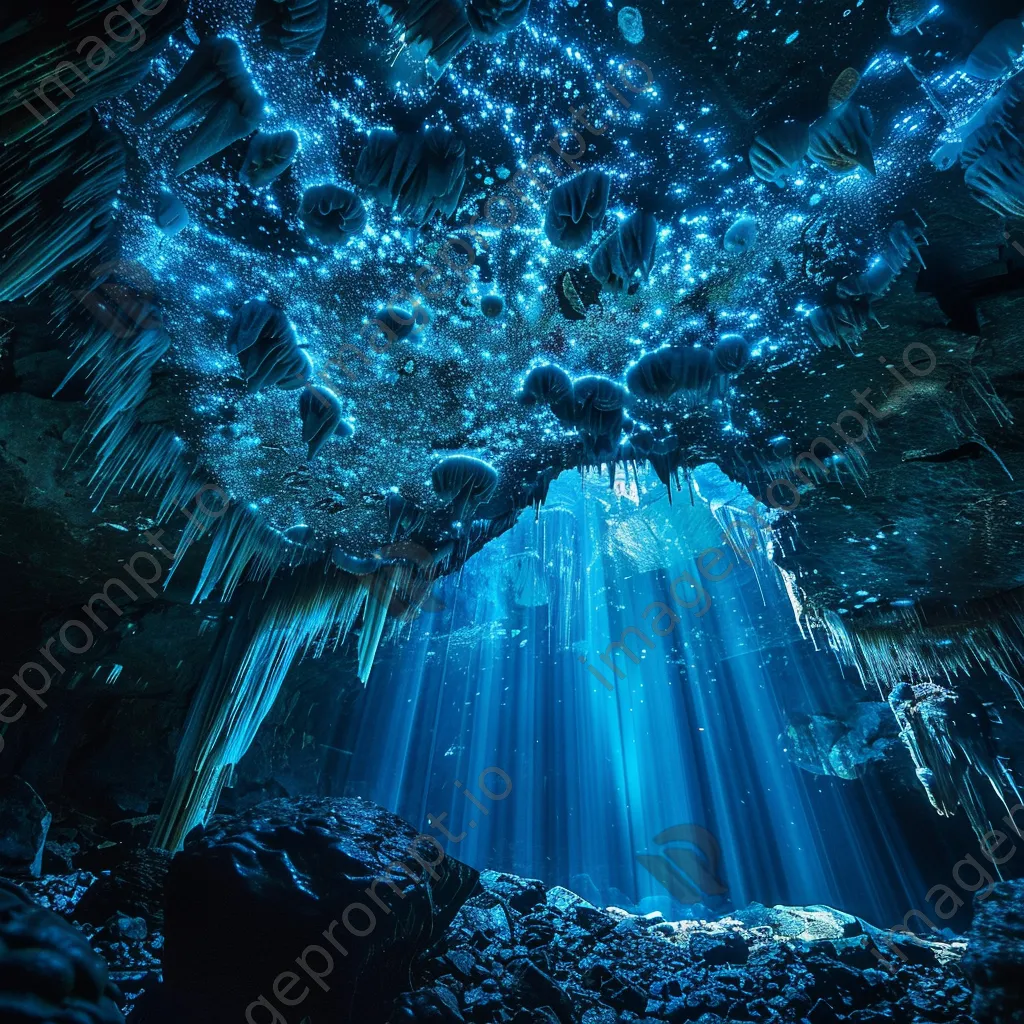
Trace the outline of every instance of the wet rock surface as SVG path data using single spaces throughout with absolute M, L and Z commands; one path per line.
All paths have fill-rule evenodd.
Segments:
M 90 948 L 86 937 L 56 914 L 33 903 L 27 894 L 15 885 L 0 879 L 0 1019 L 11 1024 L 123 1024 L 124 1019 L 118 1007 L 120 995 L 110 980 L 103 960 Z
M 970 945 L 964 960 L 964 970 L 974 987 L 972 1013 L 981 1024 L 1007 1024 L 1024 1020 L 1024 882 L 1018 880 L 996 884 L 985 901 L 976 903 L 974 924 L 969 935 Z
M 838 1021 L 967 1021 L 970 992 L 956 965 L 963 945 L 916 941 L 904 936 L 899 946 L 891 946 L 891 937 L 854 917 L 825 907 L 767 908 L 755 904 L 719 920 L 668 922 L 658 913 L 637 917 L 615 908 L 602 911 L 560 886 L 549 889 L 511 875 L 483 872 L 480 892 L 462 907 L 438 950 L 418 961 L 413 975 L 423 987 L 399 1001 L 391 1021 L 550 1022 L 605 1024 L 643 1020 L 713 1024 L 725 1020 L 761 1021 L 787 1020 L 826 1024 Z
M 313 799 L 268 801 L 236 817 L 218 817 L 189 837 L 184 850 L 173 859 L 167 880 L 164 970 L 167 986 L 199 1009 L 243 1017 L 249 1004 L 266 999 L 289 983 L 280 977 L 291 972 L 294 999 L 306 987 L 305 1012 L 324 1015 L 371 1014 L 406 988 L 411 958 L 434 943 L 476 884 L 478 872 L 444 855 L 438 844 L 379 807 L 361 799 Z M 296 964 L 298 957 L 308 965 L 304 974 Z
M 40 875 L 47 835 L 52 817 L 38 793 L 25 781 L 17 777 L 0 779 L 0 870 L 9 875 L 35 877 Z
M 719 1024 L 724 1021 L 893 1024 L 1004 1023 L 1020 1019 L 1020 885 L 1002 885 L 980 908 L 968 956 L 964 940 L 930 941 L 886 932 L 855 916 L 827 907 L 748 906 L 717 919 L 669 921 L 657 912 L 640 916 L 595 906 L 568 889 L 496 871 L 478 872 L 440 853 L 409 825 L 365 800 L 273 800 L 237 816 L 221 816 L 194 834 L 167 874 L 141 868 L 152 852 L 136 847 L 108 872 L 53 875 L 26 884 L 44 920 L 101 953 L 136 1024 L 243 1020 L 327 1024 L 390 1024 L 407 1021 L 488 1024 L 624 1024 L 641 1020 Z M 34 983 L 26 964 L 16 960 L 5 982 L 17 992 Z M 157 918 L 145 908 L 166 903 L 166 935 Z M 350 910 L 357 902 L 377 911 L 372 931 L 365 913 Z M 324 935 L 326 929 L 348 952 L 343 956 Z M 330 966 L 312 947 L 334 952 Z M 410 873 L 391 869 L 401 859 Z M 371 888 L 390 914 L 366 893 Z

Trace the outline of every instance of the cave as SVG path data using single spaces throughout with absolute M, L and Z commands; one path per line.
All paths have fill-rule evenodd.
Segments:
M 1024 13 L 1002 0 L 731 0 L 110 0 L 47 0 L 0 14 L 0 608 L 0 1022 L 14 1024 L 398 1024 L 682 1024 L 1010 1024 L 1024 1018 L 1024 511 Z

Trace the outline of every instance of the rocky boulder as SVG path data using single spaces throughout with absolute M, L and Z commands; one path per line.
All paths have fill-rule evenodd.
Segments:
M 860 919 L 825 906 L 767 908 L 756 903 L 718 920 L 666 921 L 660 914 L 634 915 L 615 908 L 599 909 L 563 887 L 537 890 L 541 883 L 485 870 L 480 877 L 480 889 L 455 916 L 440 948 L 418 958 L 411 973 L 416 987 L 397 1001 L 390 1021 L 483 1024 L 627 1024 L 641 1020 L 680 1024 L 722 1024 L 726 1021 L 826 1024 L 908 1024 L 912 1021 L 969 1024 L 970 993 L 958 965 L 964 944 L 889 935 Z
M 16 1024 L 125 1024 L 118 1006 L 119 993 L 110 981 L 106 964 L 91 948 L 82 934 L 56 914 L 37 905 L 15 884 L 0 880 L 0 1020 Z
M 191 834 L 171 863 L 166 889 L 164 974 L 170 997 L 193 1007 L 192 1020 L 247 1020 L 252 1024 L 275 1024 L 309 1017 L 312 1021 L 387 1020 L 396 996 L 410 988 L 409 969 L 414 957 L 437 941 L 477 884 L 478 872 L 446 856 L 440 844 L 374 804 L 349 798 L 268 801 L 237 816 L 219 816 Z
M 968 950 L 963 961 L 964 970 L 973 987 L 972 1014 L 980 1024 L 1018 1024 L 1024 1020 L 1024 878 L 1013 881 L 996 883 L 987 899 L 975 901 L 974 921 L 968 937 Z
M 47 835 L 52 818 L 42 799 L 28 783 L 16 776 L 0 779 L 0 873 L 17 877 L 39 878 Z

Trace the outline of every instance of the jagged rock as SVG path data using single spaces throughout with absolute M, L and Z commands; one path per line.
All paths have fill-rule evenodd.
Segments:
M 390 1019 L 393 1024 L 402 1024 L 406 1022 L 429 1022 L 433 1024 L 463 1024 L 464 1018 L 458 1010 L 457 1000 L 448 990 L 440 987 L 411 993 L 405 993 L 396 1000 L 395 1010 Z
M 572 1003 L 566 994 L 550 976 L 540 969 L 526 957 L 508 963 L 507 971 L 513 980 L 512 988 L 518 1003 L 527 1008 L 537 1010 L 543 1008 L 550 1009 L 560 1024 L 573 1024 Z
M 459 912 L 469 930 L 478 930 L 488 936 L 494 936 L 506 941 L 511 938 L 510 925 L 506 913 L 500 905 L 496 904 L 492 906 L 475 906 L 467 905 L 462 907 Z
M 100 925 L 115 915 L 126 918 L 138 918 L 148 925 L 163 927 L 163 891 L 171 857 L 167 851 L 143 848 L 132 851 L 121 863 L 101 875 L 75 908 L 74 920 Z
M 164 975 L 172 994 L 189 1001 L 212 1019 L 243 1019 L 248 1006 L 259 1018 L 268 1016 L 268 1006 L 289 1006 L 278 993 L 295 1000 L 303 991 L 300 1013 L 322 1019 L 386 1020 L 414 957 L 437 939 L 477 884 L 478 872 L 444 855 L 440 845 L 374 804 L 355 798 L 317 799 L 269 801 L 234 817 L 218 816 L 189 836 L 184 849 L 173 859 L 167 881 Z
M 973 986 L 972 1015 L 982 1024 L 1016 1024 L 1024 1019 L 1024 880 L 996 883 L 987 899 L 975 901 L 975 916 L 969 935 L 968 950 L 963 960 L 964 971 Z
M 145 919 L 138 917 L 131 917 L 123 915 L 114 915 L 106 924 L 107 931 L 115 940 L 142 941 L 147 937 L 148 929 Z
M 517 876 L 494 871 L 483 871 L 480 876 L 480 888 L 505 900 L 512 909 L 524 914 L 545 901 L 545 887 L 542 881 L 534 879 L 522 879 Z
M 56 874 L 71 873 L 74 869 L 74 859 L 80 851 L 78 844 L 73 842 L 58 842 L 49 839 L 45 844 L 42 865 L 42 870 L 47 874 Z
M 118 1006 L 119 993 L 110 981 L 106 965 L 90 948 L 83 935 L 57 915 L 34 904 L 25 892 L 14 884 L 0 880 L 0 1021 L 18 1024 L 125 1024 Z
M 856 703 L 840 716 L 821 714 L 794 716 L 787 728 L 790 759 L 803 770 L 850 780 L 857 778 L 859 768 L 870 762 L 884 759 L 898 741 L 898 727 L 891 710 L 885 702 L 862 702 Z
M 624 978 L 602 964 L 598 964 L 588 970 L 583 977 L 583 985 L 600 993 L 601 1000 L 615 1009 L 640 1013 L 646 1008 L 647 1000 L 643 992 Z
M 745 964 L 748 959 L 748 950 L 742 936 L 734 932 L 720 936 L 695 935 L 690 940 L 690 950 L 692 954 L 709 964 L 717 965 L 732 964 Z
M 466 913 L 457 915 L 445 937 L 445 957 L 423 956 L 414 963 L 413 980 L 427 992 L 443 974 L 446 989 L 456 997 L 462 1018 L 474 1024 L 521 1021 L 525 1024 L 623 1024 L 644 1019 L 686 1024 L 720 1024 L 724 1021 L 807 1021 L 811 1024 L 836 1024 L 843 1019 L 865 1024 L 910 1024 L 911 1020 L 951 1021 L 966 1012 L 971 994 L 955 966 L 963 946 L 900 936 L 895 948 L 908 953 L 895 976 L 880 969 L 879 943 L 892 950 L 896 939 L 853 916 L 823 906 L 766 908 L 755 903 L 731 916 L 709 921 L 665 921 L 659 915 L 635 916 L 619 909 L 599 910 L 566 889 L 555 886 L 525 914 L 517 911 L 516 876 L 487 873 L 482 893 L 469 901 L 469 907 L 489 907 L 500 889 L 502 907 L 509 916 L 509 930 L 471 928 Z M 519 880 L 523 893 L 537 883 Z
M 39 878 L 47 835 L 52 818 L 41 797 L 27 782 L 16 776 L 0 779 L 0 873 L 16 877 Z

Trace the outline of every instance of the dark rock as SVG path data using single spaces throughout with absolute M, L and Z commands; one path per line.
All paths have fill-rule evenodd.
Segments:
M 598 965 L 587 970 L 583 977 L 583 983 L 586 988 L 599 992 L 602 1001 L 615 1009 L 641 1013 L 646 1009 L 647 1000 L 643 992 L 636 988 L 627 980 L 604 965 Z
M 973 987 L 972 1014 L 982 1024 L 1016 1024 L 1024 1019 L 1024 879 L 997 883 L 987 898 L 975 901 L 974 921 L 968 936 L 968 949 L 963 961 L 964 971 Z
M 548 920 L 542 917 L 529 917 L 523 919 L 524 929 L 520 935 L 521 944 L 530 949 L 544 947 L 552 941 L 556 933 L 554 925 Z
M 42 799 L 29 784 L 16 776 L 0 779 L 0 873 L 16 877 L 27 877 L 38 878 L 41 872 L 43 855 L 48 831 L 52 818 Z
M 49 839 L 45 844 L 42 862 L 42 871 L 46 874 L 60 874 L 71 873 L 75 868 L 74 859 L 80 851 L 79 844 L 72 842 L 56 842 Z
M 875 953 L 876 945 L 868 935 L 857 935 L 848 939 L 840 940 L 834 943 L 838 956 L 843 963 L 862 970 L 877 967 L 879 962 Z
M 534 879 L 521 879 L 516 876 L 494 871 L 483 871 L 480 877 L 480 885 L 482 889 L 506 901 L 512 909 L 521 913 L 526 913 L 545 902 L 546 887 L 541 881 Z
M 174 861 L 168 882 L 166 985 L 145 973 L 158 967 L 160 933 L 119 904 L 114 876 L 153 851 L 127 851 L 115 869 L 93 883 L 93 892 L 108 891 L 114 909 L 103 919 L 94 913 L 109 897 L 93 895 L 93 910 L 75 917 L 133 994 L 132 1024 L 224 1024 L 243 1019 L 249 1007 L 257 1024 L 633 1024 L 658 1019 L 669 1024 L 974 1024 L 966 1015 L 971 996 L 956 966 L 958 947 L 939 940 L 921 944 L 928 961 L 920 966 L 908 959 L 894 976 L 879 969 L 871 952 L 881 932 L 849 915 L 825 907 L 748 907 L 717 921 L 666 923 L 660 916 L 600 910 L 558 886 L 543 894 L 540 883 L 488 871 L 475 895 L 468 894 L 476 874 L 441 854 L 413 829 L 374 806 L 358 800 L 276 801 L 234 817 L 219 817 L 192 836 Z M 322 959 L 333 947 L 323 933 L 349 906 L 381 907 L 367 892 L 377 878 L 374 894 L 392 911 L 376 913 L 374 929 L 352 937 L 341 923 L 332 928 L 349 955 Z M 411 846 L 427 866 L 436 861 L 433 879 L 411 857 L 401 857 Z M 979 1024 L 1018 1024 L 1011 1015 Z M 411 866 L 407 878 L 393 862 L 404 858 Z M 290 1006 L 276 993 L 302 998 Z
M 849 1005 L 858 1007 L 863 1006 L 872 989 L 879 985 L 882 975 L 874 970 L 862 971 L 842 963 L 837 960 L 834 954 L 818 947 L 805 960 L 812 971 L 815 979 L 809 994 L 823 998 L 829 998 L 835 993 L 841 994 Z
M 463 1001 L 465 1005 L 467 1015 L 474 1021 L 488 1021 L 494 1018 L 498 1010 L 503 1004 L 504 1000 L 499 993 L 486 991 L 481 987 L 468 990 L 464 994 Z
M 459 914 L 468 928 L 482 932 L 487 937 L 495 936 L 508 941 L 511 937 L 510 922 L 505 910 L 499 904 L 485 905 L 480 904 L 491 901 L 489 896 L 480 896 L 469 902 L 460 909 Z
M 562 1024 L 573 1024 L 572 1003 L 567 995 L 550 976 L 541 970 L 530 959 L 522 958 L 512 961 L 508 966 L 508 971 L 513 981 L 513 989 L 517 998 L 525 1007 L 534 1009 L 544 1007 L 550 1008 Z
M 145 920 L 140 917 L 130 917 L 123 915 L 115 915 L 106 924 L 107 931 L 114 940 L 141 941 L 148 936 L 148 928 Z
M 580 906 L 576 908 L 576 920 L 581 926 L 599 937 L 605 935 L 615 927 L 615 921 L 605 912 L 592 907 Z
M 746 964 L 749 955 L 747 946 L 742 936 L 736 933 L 730 933 L 723 936 L 694 935 L 690 941 L 690 949 L 692 954 L 713 965 L 736 964 Z
M 692 1021 L 703 1021 L 707 1024 L 721 1019 L 720 1014 L 708 1010 L 709 1003 L 713 1001 L 719 1009 L 726 1010 L 723 1000 L 713 998 L 709 992 L 705 994 L 692 994 L 680 999 L 672 1000 L 664 1012 L 667 1020 L 672 1024 L 681 1024 Z
M 856 1010 L 850 1013 L 847 1019 L 861 1024 L 892 1024 L 893 1018 L 892 1014 L 886 1010 L 878 1008 L 865 1008 Z
M 446 856 L 438 844 L 379 807 L 360 799 L 309 799 L 270 801 L 234 817 L 218 816 L 189 835 L 184 850 L 173 859 L 167 881 L 164 976 L 173 993 L 200 1005 L 211 1020 L 244 1019 L 246 1008 L 262 1000 L 261 1016 L 282 1002 L 274 993 L 281 990 L 292 1000 L 308 988 L 300 1013 L 318 1019 L 386 1020 L 403 988 L 408 989 L 408 972 L 414 957 L 439 938 L 477 884 L 478 872 Z
M 657 915 L 631 916 L 620 910 L 597 911 L 565 889 L 550 889 L 545 906 L 520 917 L 511 911 L 511 930 L 520 944 L 468 928 L 461 913 L 447 935 L 446 962 L 460 949 L 472 959 L 473 986 L 462 997 L 463 1016 L 474 1024 L 581 1020 L 587 1024 L 625 1024 L 646 1018 L 678 1024 L 721 1024 L 725 1021 L 839 1023 L 855 1014 L 867 1024 L 903 1024 L 952 1021 L 966 1007 L 967 989 L 955 969 L 956 947 L 944 942 L 931 942 L 927 970 L 908 963 L 896 979 L 870 965 L 861 967 L 849 962 L 853 945 L 861 956 L 872 937 L 853 933 L 871 926 L 828 907 L 749 907 L 720 921 L 669 923 Z M 549 936 L 544 944 L 527 947 L 528 958 L 521 955 L 527 938 Z M 503 899 L 510 900 L 515 879 L 506 875 Z M 736 926 L 736 917 L 745 917 L 752 923 Z
M 391 1024 L 402 1024 L 402 1022 L 431 1022 L 431 1024 L 463 1024 L 464 1018 L 458 1010 L 458 1003 L 454 996 L 442 987 L 402 994 L 396 1001 L 395 1008 L 390 1019 Z
M 147 925 L 156 928 L 163 927 L 164 887 L 171 859 L 168 851 L 149 849 L 139 849 L 122 854 L 117 865 L 100 876 L 75 908 L 74 920 L 99 925 L 107 921 L 114 915 L 142 918 Z
M 125 1024 L 118 1006 L 120 995 L 109 979 L 106 965 L 90 948 L 84 936 L 56 914 L 35 905 L 24 891 L 14 884 L 0 880 L 0 1020 L 14 1024 Z
M 512 1019 L 512 1024 L 559 1024 L 559 1018 L 551 1009 L 546 1006 L 531 1010 L 519 1010 Z
M 673 977 L 663 982 L 656 982 L 652 987 L 652 994 L 666 999 L 677 998 L 682 995 L 682 987 L 678 978 Z
M 834 1024 L 839 1018 L 830 1003 L 823 999 L 818 999 L 808 1013 L 806 1019 L 813 1024 Z
M 458 974 L 463 978 L 467 980 L 473 976 L 473 969 L 476 962 L 474 958 L 465 950 L 455 949 L 446 954 L 445 959 Z

